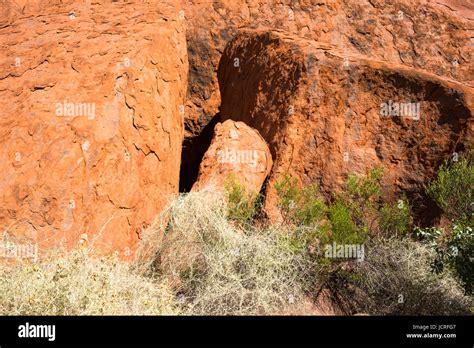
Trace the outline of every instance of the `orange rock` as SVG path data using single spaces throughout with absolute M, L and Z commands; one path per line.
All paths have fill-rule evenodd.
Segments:
M 223 123 L 218 123 L 215 127 L 215 132 L 214 137 L 209 148 L 205 154 L 200 166 L 199 176 L 196 182 L 193 186 L 192 191 L 198 191 L 203 189 L 208 186 L 212 186 L 222 190 L 225 183 L 232 174 L 238 183 L 243 185 L 252 192 L 260 192 L 262 186 L 272 167 L 272 158 L 268 146 L 265 141 L 255 129 L 251 128 L 242 122 L 236 122 L 228 120 Z
M 29 2 L 17 7 L 13 2 L 2 6 L 0 33 L 2 52 L 0 59 L 0 226 L 6 234 L 23 235 L 27 229 L 41 247 L 62 246 L 68 248 L 87 238 L 88 243 L 103 252 L 117 250 L 126 255 L 131 252 L 140 232 L 160 211 L 170 197 L 178 192 L 179 170 L 183 129 L 182 106 L 185 102 L 188 69 L 184 22 L 178 16 L 179 7 L 170 3 L 150 4 L 88 1 L 74 2 L 43 1 Z
M 474 85 L 474 76 L 472 68 L 473 55 L 472 23 L 473 6 L 462 0 L 336 0 L 314 1 L 225 0 L 215 1 L 197 0 L 188 2 L 183 7 L 187 24 L 187 38 L 190 66 L 189 83 L 185 118 L 186 136 L 192 137 L 200 133 L 201 129 L 206 126 L 218 111 L 221 98 L 216 74 L 221 55 L 225 47 L 240 29 L 276 30 L 298 38 L 312 39 L 325 44 L 328 49 L 336 49 L 346 56 L 364 55 L 378 61 L 392 62 L 427 71 Z
M 275 32 L 249 30 L 236 37 L 225 49 L 220 65 L 219 76 L 222 97 L 221 118 L 242 121 L 258 130 L 270 147 L 274 162 L 267 192 L 267 206 L 269 215 L 274 217 L 275 196 L 274 183 L 282 173 L 293 174 L 304 184 L 319 183 L 323 193 L 329 197 L 332 192 L 343 189 L 348 175 L 353 172 L 363 175 L 376 165 L 384 168 L 383 190 L 388 198 L 395 193 L 405 192 L 417 202 L 424 190 L 424 186 L 432 177 L 442 161 L 473 146 L 474 139 L 470 130 L 474 120 L 474 90 L 467 85 L 398 64 L 380 62 L 361 55 L 346 57 L 342 52 L 317 42 Z M 415 211 L 424 208 L 415 204 Z
M 43 246 L 72 246 L 85 241 L 104 251 L 132 249 L 139 233 L 178 191 L 182 138 L 198 136 L 222 108 L 222 119 L 244 120 L 266 139 L 275 162 L 267 202 L 272 201 L 272 183 L 283 170 L 293 173 L 303 182 L 318 181 L 326 194 L 342 187 L 349 171 L 363 172 L 381 163 L 386 171 L 385 192 L 404 191 L 416 196 L 442 160 L 472 146 L 472 28 L 472 6 L 457 0 L 377 0 L 279 1 L 255 0 L 111 2 L 59 0 L 5 0 L 0 7 L 0 152 L 0 226 L 4 232 L 37 240 Z M 273 160 L 268 155 L 257 174 L 244 165 L 236 171 L 248 186 L 259 190 Z M 202 173 L 196 187 L 216 176 L 219 180 L 234 170 L 208 156 L 204 159 Z M 242 28 L 263 30 L 258 34 L 239 36 L 229 45 L 221 62 L 222 51 Z M 391 117 L 396 107 L 401 112 L 419 112 L 421 118 Z M 241 142 L 222 135 L 222 141 L 240 150 Z M 421 109 L 411 109 L 411 102 L 421 101 Z M 259 148 L 268 153 L 261 140 L 255 140 Z

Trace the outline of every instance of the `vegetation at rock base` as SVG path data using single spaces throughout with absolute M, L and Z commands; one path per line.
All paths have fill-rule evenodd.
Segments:
M 118 260 L 116 256 L 102 257 L 94 254 L 94 250 L 87 248 L 79 248 L 65 255 L 53 253 L 43 258 L 38 263 L 18 263 L 14 266 L 8 265 L 0 265 L 0 315 L 133 315 L 178 314 L 171 289 L 165 282 L 151 277 L 145 277 L 137 272 L 131 264 Z
M 333 307 L 346 314 L 421 315 L 472 314 L 473 238 L 472 211 L 467 203 L 472 194 L 472 172 L 472 159 L 468 155 L 457 162 L 443 164 L 427 190 L 444 211 L 452 223 L 447 227 L 420 228 L 412 220 L 409 202 L 403 197 L 393 202 L 382 202 L 380 184 L 383 173 L 377 167 L 365 175 L 349 175 L 346 191 L 334 194 L 330 201 L 323 200 L 316 185 L 301 186 L 295 178 L 285 174 L 275 185 L 283 220 L 281 224 L 260 223 L 258 195 L 247 191 L 235 178 L 228 179 L 224 193 L 211 189 L 179 195 L 143 234 L 143 239 L 134 261 L 120 261 L 116 256 L 98 257 L 87 244 L 68 254 L 51 254 L 34 263 L 3 264 L 0 268 L 0 313 L 4 315 L 49 314 L 71 315 L 128 314 L 230 315 L 314 313 L 314 309 L 308 309 L 308 302 L 316 302 L 319 294 L 325 291 Z M 327 248 L 339 245 L 363 245 L 362 254 L 351 257 L 328 256 Z
M 428 186 L 427 191 L 443 211 L 446 217 L 450 220 L 450 224 L 444 229 L 436 227 L 426 228 L 417 228 L 416 232 L 436 253 L 436 258 L 432 265 L 438 273 L 447 269 L 453 272 L 461 282 L 467 293 L 472 295 L 474 290 L 474 151 L 471 151 L 457 161 L 445 162 L 440 168 L 436 177 Z
M 243 185 L 238 182 L 234 175 L 230 175 L 224 184 L 225 190 L 227 194 L 227 203 L 228 207 L 227 212 L 229 219 L 243 223 L 247 223 L 251 221 L 257 213 L 260 196 L 258 193 L 251 192 Z
M 437 177 L 428 185 L 427 192 L 435 201 L 443 211 L 448 218 L 472 223 L 474 208 L 474 149 L 456 161 L 445 161 L 438 170 Z

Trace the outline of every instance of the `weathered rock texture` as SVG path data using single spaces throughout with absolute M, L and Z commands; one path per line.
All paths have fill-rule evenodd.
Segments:
M 132 247 L 137 236 L 178 189 L 181 148 L 184 134 L 191 149 L 195 140 L 201 142 L 196 151 L 188 151 L 183 158 L 190 163 L 203 155 L 215 123 L 221 119 L 242 120 L 258 131 L 269 144 L 275 163 L 272 180 L 282 171 L 289 171 L 304 181 L 319 181 L 325 193 L 341 188 L 348 172 L 362 172 L 379 163 L 386 169 L 386 193 L 403 190 L 417 196 L 423 181 L 432 176 L 438 164 L 452 153 L 472 146 L 472 90 L 474 82 L 472 59 L 472 5 L 458 0 L 299 0 L 147 1 L 102 3 L 98 1 L 4 0 L 0 9 L 0 159 L 0 226 L 4 232 L 31 237 L 46 245 L 73 245 L 86 237 L 104 251 Z M 421 101 L 420 120 L 398 117 L 380 117 L 380 103 Z M 223 50 L 242 29 L 261 30 L 239 36 L 227 48 L 221 64 L 219 89 L 217 73 Z M 210 162 L 200 181 L 215 171 L 221 175 L 228 170 Z M 269 160 L 252 185 L 264 179 Z
M 258 130 L 269 144 L 275 162 L 268 187 L 267 200 L 270 216 L 275 197 L 273 184 L 281 173 L 290 173 L 306 184 L 314 182 L 319 183 L 326 196 L 343 188 L 348 174 L 352 172 L 363 174 L 375 166 L 382 166 L 385 172 L 383 184 L 388 199 L 393 193 L 405 192 L 410 198 L 422 200 L 423 185 L 431 178 L 442 161 L 457 152 L 472 148 L 474 124 L 473 115 L 474 110 L 473 89 L 467 85 L 399 64 L 382 62 L 360 55 L 349 56 L 327 45 L 281 33 L 251 30 L 243 32 L 228 45 L 223 55 L 219 70 L 222 100 L 221 118 L 242 121 Z M 393 108 L 387 113 L 386 106 L 398 104 L 413 107 L 397 114 Z
M 116 250 L 127 253 L 127 247 L 132 248 L 140 232 L 160 211 L 170 196 L 178 192 L 180 158 L 183 135 L 183 118 L 180 108 L 185 98 L 188 67 L 184 25 L 178 14 L 180 9 L 175 2 L 150 4 L 88 1 L 75 2 L 42 1 L 2 4 L 0 16 L 0 44 L 2 52 L 0 60 L 0 224 L 3 232 L 35 238 L 42 246 L 72 246 L 87 235 L 89 242 L 102 251 Z
M 240 29 L 261 29 L 282 31 L 297 37 L 316 40 L 327 45 L 328 49 L 339 49 L 342 55 L 350 56 L 362 54 L 375 60 L 390 62 L 425 70 L 434 74 L 466 82 L 472 86 L 474 82 L 474 72 L 472 63 L 473 41 L 473 30 L 472 21 L 474 10 L 472 2 L 457 0 L 318 0 L 222 0 L 218 1 L 194 0 L 186 3 L 184 9 L 187 26 L 187 39 L 190 64 L 189 82 L 185 121 L 187 137 L 196 136 L 218 111 L 220 103 L 220 97 L 216 73 L 218 64 L 224 48 Z
M 223 123 L 218 123 L 215 127 L 214 137 L 209 148 L 205 154 L 200 166 L 199 177 L 191 190 L 198 191 L 210 186 L 220 189 L 224 188 L 226 182 L 234 177 L 238 183 L 243 185 L 252 192 L 256 193 L 260 192 L 263 184 L 272 167 L 272 160 L 268 145 L 258 132 L 242 122 L 236 122 L 228 120 Z

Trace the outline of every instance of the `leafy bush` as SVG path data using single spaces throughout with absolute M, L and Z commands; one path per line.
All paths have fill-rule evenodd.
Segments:
M 435 251 L 436 256 L 433 262 L 433 267 L 437 273 L 443 272 L 446 268 L 452 271 L 457 275 L 463 286 L 468 294 L 472 294 L 474 285 L 474 237 L 473 228 L 467 224 L 455 223 L 447 234 L 443 230 L 434 227 L 428 228 L 417 228 L 416 231 L 419 236 L 423 237 L 425 242 Z
M 440 228 L 417 228 L 416 232 L 433 248 L 437 256 L 434 262 L 434 268 L 438 273 L 447 268 L 455 272 L 462 283 L 467 293 L 472 294 L 474 290 L 474 235 L 473 231 L 474 227 L 473 205 L 474 199 L 474 150 L 472 150 L 457 161 L 447 161 L 440 166 L 436 178 L 427 186 L 427 192 L 443 211 L 444 215 L 451 220 L 451 225 L 446 227 L 446 233 Z
M 297 179 L 288 175 L 284 175 L 281 179 L 276 182 L 275 186 L 279 199 L 278 205 L 282 214 L 285 223 L 291 225 L 291 233 L 289 233 L 289 241 L 295 250 L 305 253 L 310 251 L 314 254 L 316 248 L 331 241 L 332 234 L 330 225 L 327 220 L 328 209 L 320 195 L 318 186 L 314 184 L 301 188 L 299 188 Z
M 292 213 L 295 208 L 295 203 L 301 195 L 301 192 L 298 186 L 298 182 L 296 178 L 286 174 L 275 183 L 275 188 L 277 192 L 279 199 L 278 205 L 285 217 L 292 223 Z
M 354 174 L 349 175 L 347 183 L 347 191 L 336 194 L 336 202 L 340 206 L 342 201 L 350 216 L 354 226 L 348 227 L 350 231 L 357 232 L 359 240 L 363 240 L 365 235 L 370 232 L 375 235 L 384 235 L 388 236 L 397 235 L 405 235 L 411 228 L 412 223 L 411 210 L 410 206 L 406 198 L 399 199 L 396 205 L 381 202 L 381 181 L 383 174 L 383 169 L 379 167 L 373 169 L 366 175 L 359 176 Z
M 448 268 L 433 274 L 430 266 L 437 258 L 436 254 L 419 243 L 406 239 L 402 240 L 393 238 L 407 235 L 411 230 L 413 224 L 410 205 L 404 196 L 394 204 L 383 203 L 381 199 L 381 181 L 383 172 L 381 168 L 375 168 L 365 176 L 350 175 L 347 182 L 347 191 L 334 194 L 334 200 L 326 207 L 318 195 L 318 191 L 312 187 L 299 189 L 295 178 L 286 176 L 276 184 L 276 188 L 280 198 L 280 209 L 291 224 L 317 226 L 319 246 L 334 242 L 340 245 L 362 244 L 369 247 L 368 258 L 361 261 L 326 258 L 320 252 L 308 255 L 315 262 L 312 267 L 313 274 L 311 278 L 319 289 L 316 293 L 326 288 L 331 291 L 333 302 L 345 313 L 364 312 L 374 314 L 468 314 L 471 300 L 464 296 L 458 282 Z M 293 238 L 304 243 L 293 242 L 303 253 L 308 243 L 308 238 L 305 233 L 295 234 Z M 472 267 L 467 267 L 465 263 L 460 267 L 468 274 L 472 274 Z M 322 226 L 329 226 L 329 234 L 322 233 Z M 308 207 L 319 207 L 315 210 L 304 208 Z M 461 243 L 458 237 L 454 243 Z M 329 225 L 321 223 L 329 220 Z M 473 255 L 463 252 L 462 255 Z
M 321 242 L 356 243 L 362 243 L 370 231 L 383 233 L 387 235 L 397 234 L 404 235 L 410 230 L 412 221 L 410 205 L 406 199 L 399 200 L 396 207 L 380 203 L 381 190 L 380 183 L 383 173 L 382 167 L 373 168 L 367 175 L 358 175 L 352 174 L 347 178 L 347 191 L 334 194 L 334 201 L 327 206 L 319 195 L 319 188 L 314 184 L 299 189 L 297 179 L 285 174 L 275 185 L 279 199 L 279 206 L 286 221 L 296 225 L 311 226 L 316 226 L 319 231 L 319 238 Z M 324 223 L 327 219 L 330 223 L 330 227 Z
M 399 199 L 396 205 L 385 203 L 383 205 L 379 210 L 380 214 L 379 228 L 382 233 L 386 236 L 396 235 L 397 236 L 406 236 L 411 229 L 412 221 L 411 209 L 408 200 L 404 199 Z
M 279 206 L 286 220 L 296 225 L 309 226 L 316 224 L 324 218 L 326 213 L 326 207 L 323 200 L 319 196 L 319 188 L 316 184 L 308 185 L 299 190 L 298 186 L 297 179 L 288 175 L 284 175 L 280 180 L 275 183 L 275 187 L 279 198 Z
M 246 223 L 252 220 L 258 210 L 259 194 L 247 190 L 246 187 L 238 182 L 234 175 L 230 175 L 227 179 L 224 186 L 227 199 L 228 215 L 229 219 L 242 223 Z
M 427 192 L 444 212 L 448 218 L 458 220 L 467 220 L 472 219 L 472 211 L 474 200 L 474 149 L 456 162 L 446 162 L 440 166 L 436 178 L 427 186 Z
M 378 203 L 381 193 L 380 183 L 383 173 L 381 166 L 373 169 L 366 175 L 357 175 L 353 174 L 349 175 L 347 182 L 347 190 L 336 195 L 338 199 L 343 200 L 350 210 L 351 214 L 353 220 L 360 229 L 369 230 L 373 224 L 372 222 L 377 220 L 378 216 Z
M 363 226 L 358 226 L 354 223 L 351 212 L 351 208 L 347 204 L 340 200 L 336 200 L 336 202 L 330 205 L 328 214 L 332 229 L 332 237 L 330 242 L 335 242 L 341 244 L 360 244 L 364 242 L 368 230 Z
M 347 182 L 347 190 L 350 197 L 355 201 L 362 205 L 372 201 L 380 197 L 381 193 L 380 182 L 383 176 L 383 167 L 377 167 L 368 172 L 368 176 L 360 176 L 353 174 L 349 175 Z

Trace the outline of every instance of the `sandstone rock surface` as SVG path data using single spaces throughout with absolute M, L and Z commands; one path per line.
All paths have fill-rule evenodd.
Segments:
M 198 191 L 210 186 L 223 189 L 227 180 L 234 176 L 238 183 L 243 185 L 249 190 L 256 193 L 260 192 L 262 186 L 272 167 L 272 158 L 268 146 L 265 141 L 257 131 L 242 122 L 235 122 L 230 119 L 222 123 L 218 123 L 215 127 L 214 137 L 209 148 L 205 154 L 200 166 L 198 179 L 194 185 L 191 191 Z
M 170 196 L 178 193 L 181 151 L 184 136 L 191 147 L 193 139 L 200 145 L 182 158 L 188 163 L 199 163 L 217 122 L 231 119 L 218 127 L 214 142 L 201 164 L 201 174 L 194 190 L 210 181 L 222 179 L 230 173 L 238 173 L 249 186 L 258 191 L 274 162 L 266 202 L 274 202 L 273 182 L 281 172 L 291 172 L 304 183 L 319 182 L 326 195 L 343 187 L 348 172 L 362 173 L 379 164 L 385 168 L 385 195 L 402 191 L 419 200 L 422 187 L 443 160 L 472 147 L 472 130 L 474 71 L 472 63 L 473 4 L 457 0 L 289 0 L 143 1 L 102 3 L 98 1 L 4 0 L 0 9 L 0 163 L 0 226 L 4 232 L 38 240 L 42 246 L 71 246 L 86 239 L 104 251 L 132 248 L 141 230 L 160 212 Z M 247 165 L 234 167 L 216 160 L 217 151 L 224 146 L 241 151 L 258 149 L 267 155 L 256 173 Z M 225 127 L 238 128 L 245 140 L 236 140 L 224 134 Z M 416 117 L 394 116 L 393 105 L 402 105 L 402 113 L 415 111 Z M 188 167 L 182 165 L 182 182 Z
M 416 211 L 429 214 L 423 205 L 424 184 L 430 180 L 443 160 L 473 147 L 474 113 L 474 89 L 468 85 L 396 63 L 387 63 L 361 55 L 348 56 L 328 45 L 279 32 L 247 30 L 238 35 L 227 47 L 220 62 L 219 77 L 222 99 L 221 118 L 242 121 L 258 130 L 269 145 L 275 163 L 269 181 L 267 196 L 267 206 L 270 216 L 275 203 L 274 183 L 282 173 L 288 173 L 298 178 L 302 183 L 319 183 L 323 193 L 329 198 L 332 192 L 343 189 L 349 173 L 365 174 L 373 167 L 380 166 L 384 168 L 384 189 L 387 199 L 395 193 L 406 193 L 415 203 Z
M 185 99 L 188 67 L 184 25 L 178 15 L 180 7 L 173 1 L 148 4 L 141 2 L 130 3 L 87 1 L 58 1 L 12 2 L 1 5 L 0 26 L 0 111 L 0 225 L 2 232 L 36 239 L 40 247 L 63 246 L 68 248 L 86 239 L 97 249 L 105 252 L 115 250 L 126 256 L 134 246 L 140 232 L 160 211 L 170 197 L 178 192 L 180 158 L 183 135 L 183 118 L 180 108 Z
M 221 0 L 217 1 L 193 0 L 186 3 L 183 8 L 187 25 L 187 38 L 190 69 L 185 121 L 186 137 L 197 136 L 218 112 L 221 99 L 217 76 L 217 68 L 224 48 L 241 29 L 279 30 L 295 37 L 315 40 L 326 45 L 328 49 L 338 49 L 344 56 L 364 55 L 376 60 L 401 64 L 474 85 L 473 52 L 474 37 L 472 19 L 474 11 L 472 2 L 456 0 L 326 0 L 318 1 L 296 0 Z

